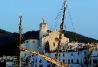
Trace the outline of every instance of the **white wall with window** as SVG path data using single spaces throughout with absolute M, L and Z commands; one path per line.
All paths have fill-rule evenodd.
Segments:
M 91 67 L 95 67 L 96 66 L 97 67 L 98 65 L 98 50 L 94 50 L 91 55 L 91 60 L 90 58 L 91 62 Z

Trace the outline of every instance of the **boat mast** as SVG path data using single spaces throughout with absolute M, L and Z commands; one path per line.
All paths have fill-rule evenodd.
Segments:
M 19 16 L 20 21 L 19 26 L 19 60 L 18 67 L 21 67 L 21 46 L 22 34 L 22 16 Z
M 65 0 L 64 3 L 64 8 L 63 12 L 62 21 L 60 25 L 60 29 L 59 40 L 57 50 L 57 57 L 56 57 L 59 61 L 59 57 L 60 45 L 62 37 L 64 24 L 65 13 L 67 6 L 67 1 Z

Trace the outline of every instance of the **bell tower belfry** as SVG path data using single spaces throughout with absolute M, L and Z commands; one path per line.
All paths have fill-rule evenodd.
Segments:
M 42 18 L 42 22 L 40 24 L 40 31 L 44 33 L 47 32 L 47 25 L 46 21 Z
M 47 32 L 47 27 L 48 29 L 46 21 L 42 18 L 42 22 L 40 24 L 40 38 L 44 37 L 42 36 L 45 35 Z

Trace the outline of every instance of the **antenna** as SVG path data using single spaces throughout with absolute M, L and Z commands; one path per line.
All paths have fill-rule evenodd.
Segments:
M 21 46 L 22 34 L 22 16 L 19 16 L 20 20 L 19 27 L 19 61 L 18 66 L 21 67 Z
M 67 1 L 65 0 L 64 3 L 64 7 L 63 14 L 62 21 L 60 25 L 60 29 L 59 40 L 57 50 L 57 57 L 56 57 L 59 61 L 59 55 L 60 45 L 62 37 L 64 24 L 65 13 L 67 5 Z

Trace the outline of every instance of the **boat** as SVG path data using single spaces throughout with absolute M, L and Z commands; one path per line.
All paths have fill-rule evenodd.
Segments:
M 87 44 L 83 43 L 73 43 L 75 42 L 69 43 L 69 38 L 65 37 L 63 31 L 63 27 L 64 23 L 65 13 L 67 6 L 67 1 L 65 0 L 64 3 L 64 8 L 63 12 L 62 21 L 60 25 L 60 31 L 56 31 L 58 30 L 48 32 L 48 25 L 45 20 L 46 19 L 42 19 L 42 21 L 39 26 L 40 26 L 40 31 L 38 37 L 39 35 L 39 39 L 31 39 L 25 40 L 25 42 L 19 47 L 22 49 L 21 54 L 21 60 L 22 64 L 21 62 L 22 66 L 21 64 L 22 67 L 28 66 L 26 67 L 58 67 L 56 66 L 61 67 L 84 67 L 82 66 L 87 67 L 87 65 L 85 61 L 86 61 L 86 55 L 87 57 L 89 50 L 88 52 Z
M 12 59 L 9 60 L 11 61 L 6 61 L 6 67 L 93 67 L 97 66 L 98 64 L 97 60 L 94 59 L 98 59 L 97 53 L 98 53 L 98 49 L 97 47 L 97 51 L 93 51 L 93 48 L 92 48 L 91 44 L 75 42 L 69 42 L 70 39 L 64 35 L 63 30 L 64 21 L 65 17 L 65 14 L 67 6 L 67 1 L 65 0 L 64 3 L 62 21 L 60 25 L 60 29 L 58 32 L 57 30 L 53 31 L 48 31 L 48 25 L 46 21 L 44 20 L 46 19 L 42 19 L 42 21 L 39 25 L 40 30 L 38 35 L 36 36 L 39 36 L 38 39 L 31 39 L 33 38 L 25 40 L 23 43 L 21 42 L 22 38 L 22 16 L 18 17 L 20 18 L 19 31 L 20 35 L 19 46 L 18 46 L 20 51 L 19 52 L 19 57 L 15 57 Z M 97 57 L 95 57 L 96 55 Z M 12 58 L 11 56 L 10 58 Z M 91 46 L 91 49 L 90 47 Z M 94 47 L 95 49 L 95 46 Z M 18 58 L 20 59 L 17 59 Z M 13 61 L 14 60 L 16 61 Z M 96 62 L 96 65 L 95 64 Z

